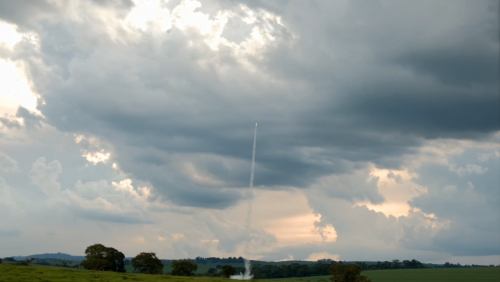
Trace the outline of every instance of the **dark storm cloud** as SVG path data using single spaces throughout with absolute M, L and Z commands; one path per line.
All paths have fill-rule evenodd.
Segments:
M 32 62 L 31 72 L 37 89 L 46 103 L 37 105 L 49 122 L 63 132 L 91 134 L 104 139 L 114 146 L 112 157 L 124 171 L 139 179 L 151 182 L 159 194 L 180 205 L 225 208 L 243 198 L 241 193 L 223 188 L 247 187 L 249 177 L 253 124 L 259 122 L 255 186 L 285 186 L 308 187 L 320 176 L 344 172 L 349 169 L 340 161 L 371 162 L 383 168 L 398 169 L 402 163 L 401 155 L 413 153 L 425 140 L 445 137 L 478 139 L 500 129 L 498 103 L 498 55 L 492 19 L 496 16 L 484 6 L 464 2 L 449 4 L 464 10 L 474 6 L 470 15 L 456 15 L 466 22 L 481 22 L 463 30 L 452 15 L 432 14 L 428 20 L 415 16 L 413 10 L 445 12 L 447 6 L 433 6 L 430 2 L 397 4 L 374 2 L 367 7 L 359 2 L 317 2 L 308 3 L 276 2 L 248 2 L 249 7 L 265 7 L 283 18 L 286 28 L 277 31 L 277 46 L 264 51 L 262 59 L 250 58 L 260 73 L 247 72 L 226 47 L 215 52 L 203 44 L 189 45 L 204 38 L 189 30 L 183 32 L 174 27 L 168 35 L 141 33 L 141 41 L 130 39 L 126 33 L 121 34 L 123 40 L 131 40 L 127 45 L 114 42 L 101 33 L 101 26 L 91 23 L 85 25 L 63 20 L 40 24 L 41 53 L 45 64 L 58 70 L 50 74 Z M 234 160 L 228 167 L 215 158 L 195 156 L 190 160 L 199 171 L 225 183 L 221 184 L 196 183 L 184 175 L 179 165 L 184 158 L 183 154 L 209 154 Z M 235 2 L 228 6 L 206 3 L 203 11 L 215 11 L 221 8 L 236 7 Z M 425 34 L 434 25 L 438 34 L 416 39 L 411 33 Z M 18 8 L 29 12 L 32 6 L 24 2 Z M 406 22 L 397 17 L 399 13 L 412 18 Z M 231 22 L 228 28 L 236 29 L 242 22 Z M 276 80 L 262 79 L 261 73 Z M 53 8 L 43 6 L 43 11 Z
M 499 129 L 499 53 L 497 9 L 489 10 L 480 4 L 460 19 L 465 23 L 471 23 L 465 27 L 458 25 L 459 21 L 449 17 L 448 21 L 457 21 L 457 26 L 442 30 L 442 38 L 427 36 L 420 40 L 409 35 L 410 30 L 426 36 L 425 26 L 434 26 L 438 29 L 445 25 L 436 18 L 426 19 L 415 17 L 411 8 L 426 9 L 443 9 L 430 5 L 414 5 L 409 3 L 393 6 L 372 3 L 379 13 L 367 13 L 353 1 L 342 17 L 342 24 L 332 21 L 306 24 L 291 17 L 284 19 L 301 31 L 301 39 L 294 50 L 285 49 L 273 51 L 270 55 L 270 67 L 273 72 L 298 79 L 314 80 L 319 102 L 315 115 L 327 120 L 347 120 L 353 128 L 366 132 L 398 132 L 432 139 L 441 137 L 462 138 L 475 138 Z M 402 14 L 412 13 L 415 21 L 398 23 L 391 7 L 398 8 Z M 312 135 L 311 139 L 324 140 L 320 136 Z M 317 131 L 327 131 L 326 123 Z M 488 2 L 497 8 L 498 2 Z M 311 126 L 318 125 L 317 121 L 312 121 Z M 463 3 L 462 9 L 467 9 L 467 4 Z M 326 46 L 321 49 L 314 46 Z M 373 140 L 366 139 L 367 143 Z
M 500 129 L 499 111 L 500 97 L 496 94 L 495 89 L 489 89 L 473 88 L 469 90 L 460 88 L 452 89 L 426 89 L 410 88 L 411 85 L 397 85 L 389 82 L 385 86 L 371 86 L 367 85 L 367 89 L 359 89 L 360 95 L 358 95 L 359 100 L 348 100 L 338 106 L 346 113 L 357 113 L 357 117 L 365 126 L 382 131 L 399 132 L 405 135 L 415 135 L 430 139 L 439 138 L 469 138 L 474 139 L 483 137 L 487 134 Z
M 171 188 L 172 193 L 167 194 L 169 195 L 168 199 L 182 206 L 201 207 L 215 209 L 224 209 L 233 205 L 239 200 L 241 199 L 241 195 L 238 193 L 230 193 L 217 191 L 211 191 L 207 189 L 198 189 L 203 187 L 196 187 L 195 189 L 191 189 L 180 186 L 182 187 Z M 162 187 L 161 184 L 155 187 Z
M 480 48 L 485 45 L 493 45 L 492 42 L 482 40 L 477 44 L 480 46 L 464 46 L 458 42 L 446 49 L 419 50 L 412 53 L 406 54 L 396 59 L 395 63 L 409 68 L 423 75 L 428 75 L 437 79 L 444 84 L 467 87 L 476 84 L 496 84 L 500 75 L 499 70 L 499 55 L 496 48 L 487 49 Z M 468 39 L 473 41 L 473 38 Z

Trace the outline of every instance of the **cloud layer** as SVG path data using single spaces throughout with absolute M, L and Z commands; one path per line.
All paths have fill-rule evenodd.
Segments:
M 242 255 L 246 241 L 252 243 L 252 257 L 279 260 L 290 258 L 304 259 L 327 254 L 340 259 L 387 259 L 415 257 L 428 261 L 470 257 L 478 261 L 500 261 L 499 236 L 500 179 L 495 175 L 500 167 L 499 52 L 497 0 L 472 4 L 468 1 L 371 2 L 347 1 L 284 2 L 280 1 L 145 1 L 91 0 L 87 1 L 19 1 L 0 3 L 0 60 L 0 73 L 12 74 L 0 88 L 0 187 L 2 204 L 13 215 L 0 226 L 0 236 L 10 238 L 0 248 L 2 252 L 14 254 L 57 250 L 81 254 L 85 246 L 66 243 L 57 247 L 56 240 L 62 236 L 86 236 L 80 229 L 93 230 L 90 241 L 112 242 L 128 253 L 151 250 L 166 258 L 206 255 Z M 259 122 L 254 195 L 248 191 L 254 123 Z M 247 201 L 254 201 L 251 230 L 244 229 Z M 23 235 L 33 232 L 47 234 L 37 246 Z M 286 208 L 295 202 L 298 213 Z M 283 205 L 268 200 L 282 197 Z M 42 220 L 52 214 L 55 221 Z

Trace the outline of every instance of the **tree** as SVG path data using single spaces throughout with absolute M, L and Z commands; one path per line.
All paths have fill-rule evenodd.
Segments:
M 108 248 L 107 258 L 111 263 L 111 271 L 120 272 L 126 272 L 124 265 L 124 261 L 125 257 L 124 254 L 113 248 Z
M 384 261 L 381 266 L 382 266 L 382 269 L 390 269 L 392 265 L 391 262 L 387 261 Z
M 112 266 L 111 262 L 105 259 L 102 259 L 90 257 L 80 263 L 80 265 L 84 267 L 86 269 L 97 271 L 103 271 L 108 269 Z
M 96 244 L 90 246 L 86 248 L 85 252 L 87 261 L 82 261 L 81 265 L 86 268 L 95 270 L 121 272 L 125 272 L 124 263 L 124 254 L 120 252 L 113 248 L 108 248 L 101 244 Z M 104 263 L 103 261 L 107 261 L 109 263 Z
M 392 268 L 394 269 L 398 269 L 402 268 L 402 263 L 398 260 L 396 259 L 392 261 Z
M 329 270 L 332 275 L 332 281 L 335 282 L 372 282 L 368 277 L 360 275 L 361 271 L 361 267 L 358 265 L 348 265 L 341 263 L 342 264 L 332 265 Z
M 190 260 L 174 260 L 172 263 L 172 268 L 171 275 L 178 276 L 192 276 L 197 269 L 198 268 L 197 264 L 196 264 Z
M 207 272 L 207 276 L 212 277 L 216 275 L 217 275 L 217 269 L 215 268 L 209 268 Z
M 2 264 L 2 259 L 0 257 L 0 264 Z
M 132 265 L 134 269 L 146 274 L 159 274 L 163 273 L 163 264 L 161 260 L 157 258 L 155 253 L 146 253 L 142 252 L 132 259 Z
M 31 265 L 32 263 L 35 259 L 33 258 L 29 259 L 24 260 L 26 261 L 20 261 L 16 263 L 16 265 L 27 266 Z
M 236 273 L 236 268 L 230 265 L 224 265 L 223 267 L 222 265 L 222 269 L 221 276 L 227 278 L 228 278 L 232 275 L 235 275 Z
M 27 259 L 25 260 L 27 265 L 31 265 L 35 259 L 36 258 L 29 258 L 31 259 Z

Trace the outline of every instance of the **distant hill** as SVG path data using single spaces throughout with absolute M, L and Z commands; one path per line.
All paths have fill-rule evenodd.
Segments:
M 57 253 L 52 253 L 38 254 L 26 256 L 12 256 L 12 259 L 13 258 L 17 261 L 23 260 L 31 258 L 40 259 L 54 259 L 68 261 L 81 261 L 86 259 L 85 256 L 75 256 L 59 252 Z M 126 257 L 124 258 L 130 260 L 133 258 L 131 257 Z
M 23 260 L 31 258 L 40 259 L 55 259 L 69 261 L 80 261 L 85 260 L 85 256 L 73 256 L 68 254 L 57 252 L 59 253 L 52 253 L 38 254 L 27 256 L 14 256 L 13 258 L 16 260 Z

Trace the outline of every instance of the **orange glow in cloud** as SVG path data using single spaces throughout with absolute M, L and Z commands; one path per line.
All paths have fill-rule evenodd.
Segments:
M 321 252 L 319 253 L 314 253 L 309 256 L 306 260 L 307 261 L 316 261 L 322 259 L 330 259 L 338 261 L 340 259 L 339 255 L 335 255 L 325 252 Z
M 360 206 L 364 205 L 370 209 L 375 211 L 384 213 L 387 216 L 392 215 L 396 217 L 403 216 L 407 216 L 410 209 L 408 202 L 409 200 L 426 192 L 426 188 L 414 183 L 411 179 L 418 176 L 416 174 L 408 172 L 408 170 L 402 170 L 398 171 L 394 170 L 379 169 L 373 168 L 370 176 L 379 177 L 378 186 L 379 192 L 383 195 L 386 200 L 382 205 L 374 205 L 367 202 L 359 202 L 354 206 Z
M 142 244 L 146 243 L 146 239 L 144 237 L 140 236 L 141 237 L 136 237 L 132 239 L 133 242 L 138 244 Z
M 252 228 L 262 229 L 276 236 L 278 240 L 277 246 L 285 246 L 299 244 L 329 242 L 334 242 L 337 237 L 334 227 L 330 225 L 325 228 L 319 229 L 315 227 L 314 223 L 320 220 L 320 215 L 315 215 L 308 204 L 306 196 L 296 190 L 290 191 L 268 191 L 258 190 L 254 192 L 254 198 L 252 202 L 253 209 L 251 222 Z M 242 204 L 234 208 L 228 214 L 231 220 L 238 221 L 238 218 L 245 214 L 246 205 Z

